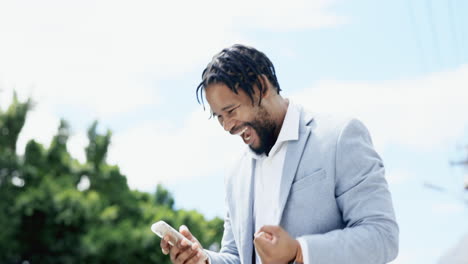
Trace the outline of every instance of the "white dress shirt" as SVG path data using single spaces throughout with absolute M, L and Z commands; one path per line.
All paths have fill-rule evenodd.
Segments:
M 268 156 L 264 154 L 258 155 L 249 149 L 252 156 L 256 161 L 254 184 L 254 211 L 253 216 L 255 233 L 264 225 L 273 225 L 275 220 L 279 218 L 279 206 L 280 186 L 281 180 L 288 142 L 292 140 L 298 140 L 299 134 L 299 129 L 300 109 L 290 102 L 279 134 L 276 142 L 272 148 Z M 259 264 L 261 263 L 259 256 L 256 253 L 256 263 Z

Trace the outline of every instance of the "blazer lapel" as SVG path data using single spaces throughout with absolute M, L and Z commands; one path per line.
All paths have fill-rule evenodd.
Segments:
M 290 189 L 296 173 L 297 171 L 298 165 L 303 153 L 305 146 L 310 134 L 310 127 L 306 126 L 311 120 L 304 120 L 304 113 L 305 112 L 301 111 L 301 117 L 299 127 L 299 136 L 298 140 L 294 141 L 289 141 L 288 143 L 281 181 L 280 188 L 279 204 L 279 208 L 278 219 L 276 219 L 276 224 L 279 225 L 282 217 L 286 202 L 289 196 Z
M 251 159 L 251 162 L 247 162 L 249 166 L 246 166 L 241 172 L 239 176 L 240 181 L 238 187 L 241 190 L 238 197 L 240 204 L 240 209 L 239 213 L 240 219 L 239 224 L 240 222 L 239 230 L 240 234 L 241 242 L 240 248 L 241 252 L 242 263 L 251 263 L 252 259 L 253 249 L 253 236 L 254 232 L 253 230 L 254 226 L 253 221 L 253 202 L 254 184 L 253 184 L 255 164 L 255 159 Z

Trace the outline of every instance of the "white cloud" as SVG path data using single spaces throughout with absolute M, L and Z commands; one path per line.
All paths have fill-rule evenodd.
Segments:
M 393 261 L 388 264 L 403 264 L 414 263 L 418 263 L 416 262 L 418 259 L 418 254 L 417 254 L 413 252 L 409 252 L 402 249 L 399 253 L 397 257 L 394 261 Z M 401 252 L 402 251 L 404 252 Z
M 49 146 L 54 135 L 56 135 L 60 122 L 59 118 L 55 117 L 48 108 L 43 105 L 36 105 L 28 114 L 25 124 L 21 132 L 17 142 L 17 154 L 24 154 L 26 144 L 29 140 L 33 139 L 47 147 Z
M 82 163 L 85 163 L 86 161 L 85 148 L 88 144 L 88 139 L 86 133 L 85 135 L 85 131 L 75 132 L 72 130 L 71 135 L 67 144 L 67 148 L 72 157 L 75 158 Z
M 414 177 L 413 174 L 407 171 L 402 170 L 398 170 L 394 171 L 391 167 L 387 171 L 385 176 L 387 180 L 390 185 L 397 185 L 405 183 L 410 179 Z
M 313 1 L 303 0 L 293 0 L 289 1 L 275 0 L 262 0 L 256 1 L 242 0 L 236 2 L 236 4 L 231 6 L 228 11 L 236 18 L 240 20 L 239 22 L 244 26 L 250 25 L 251 26 L 274 31 L 330 27 L 347 22 L 345 18 L 332 13 L 328 9 L 338 1 L 334 0 L 317 0 Z
M 433 203 L 431 207 L 432 207 L 433 212 L 434 212 L 440 215 L 453 215 L 462 213 L 465 209 L 464 204 L 460 201 L 456 201 L 454 202 L 439 202 Z
M 152 121 L 124 132 L 118 133 L 113 137 L 112 145 L 109 155 L 109 162 L 119 164 L 122 171 L 127 177 L 130 187 L 142 190 L 152 191 L 158 182 L 169 183 L 189 178 L 205 176 L 217 172 L 222 173 L 227 165 L 242 151 L 243 143 L 239 137 L 230 135 L 214 120 L 208 120 L 208 112 L 197 110 L 176 129 L 173 124 L 161 124 L 155 125 Z
M 28 112 L 25 123 L 17 141 L 17 153 L 23 155 L 25 150 L 26 144 L 33 139 L 37 142 L 40 143 L 46 147 L 49 147 L 52 139 L 57 133 L 60 122 L 60 118 L 56 117 L 52 110 L 45 104 L 36 103 L 36 100 L 33 100 L 32 109 Z M 85 162 L 85 158 L 84 147 L 88 144 L 88 140 L 85 131 L 75 131 L 71 123 L 71 132 L 67 147 L 72 157 L 76 158 L 81 162 Z M 4 91 L 0 85 L 0 109 L 5 110 L 12 102 L 13 94 L 10 89 L 4 89 Z M 29 96 L 22 95 L 24 96 L 19 95 L 18 98 L 22 103 L 27 100 Z
M 422 150 L 434 149 L 452 144 L 461 137 L 468 125 L 468 82 L 468 65 L 464 65 L 456 70 L 436 73 L 416 79 L 408 80 L 372 82 L 352 82 L 322 81 L 315 86 L 292 96 L 295 101 L 307 106 L 311 110 L 335 113 L 359 117 L 367 125 L 372 135 L 377 148 L 382 148 L 394 144 L 412 147 Z
M 219 49 L 235 42 L 250 42 L 239 33 L 246 29 L 307 28 L 323 27 L 338 23 L 340 19 L 326 10 L 336 1 L 329 0 L 313 1 L 296 0 L 290 1 L 252 1 L 243 0 L 230 4 L 213 0 L 191 1 L 155 1 L 151 0 L 121 1 L 62 1 L 54 0 L 40 1 L 23 0 L 19 1 L 4 1 L 0 3 L 0 81 L 10 87 L 16 87 L 19 93 L 32 94 L 40 103 L 71 105 L 86 109 L 99 117 L 119 114 L 145 105 L 158 103 L 158 97 L 154 84 L 156 79 L 169 74 L 183 74 L 195 65 L 199 68 Z
M 181 75 L 193 68 L 203 66 L 216 51 L 235 42 L 250 43 L 240 32 L 252 29 L 275 30 L 314 28 L 324 27 L 341 23 L 341 19 L 327 10 L 335 1 L 328 0 L 314 1 L 293 0 L 288 2 L 278 1 L 252 1 L 242 0 L 230 5 L 211 0 L 175 2 L 142 0 L 134 1 L 67 1 L 47 0 L 40 3 L 26 0 L 0 3 L 0 79 L 0 104 L 9 105 L 13 88 L 23 97 L 32 97 L 38 104 L 30 114 L 18 142 L 18 152 L 23 154 L 25 143 L 33 138 L 47 146 L 58 128 L 60 114 L 55 112 L 59 108 L 74 107 L 93 115 L 91 119 L 108 117 L 131 111 L 141 106 L 157 104 L 159 99 L 154 83 L 159 78 L 176 74 Z M 196 112 L 180 128 L 175 126 L 149 123 L 124 131 L 116 131 L 108 160 L 115 161 L 129 177 L 131 187 L 145 188 L 149 182 L 165 181 L 212 173 L 222 169 L 236 145 L 225 138 L 223 131 L 212 121 L 206 121 L 207 113 Z M 76 131 L 69 140 L 68 147 L 73 156 L 84 162 L 84 150 L 87 140 L 84 132 Z

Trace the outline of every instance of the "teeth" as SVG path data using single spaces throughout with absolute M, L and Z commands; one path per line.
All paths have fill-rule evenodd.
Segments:
M 241 135 L 247 130 L 247 127 L 246 127 L 239 132 L 234 135 L 236 135 L 240 136 Z
M 248 141 L 250 140 L 250 136 L 248 137 L 246 137 L 245 140 Z

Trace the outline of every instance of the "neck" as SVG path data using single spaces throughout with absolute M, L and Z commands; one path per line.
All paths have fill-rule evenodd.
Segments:
M 273 107 L 272 108 L 273 110 L 271 114 L 276 125 L 276 130 L 274 131 L 274 135 L 276 139 L 277 139 L 281 130 L 285 117 L 289 104 L 289 100 L 282 97 L 278 95 L 278 99 L 274 101 Z

